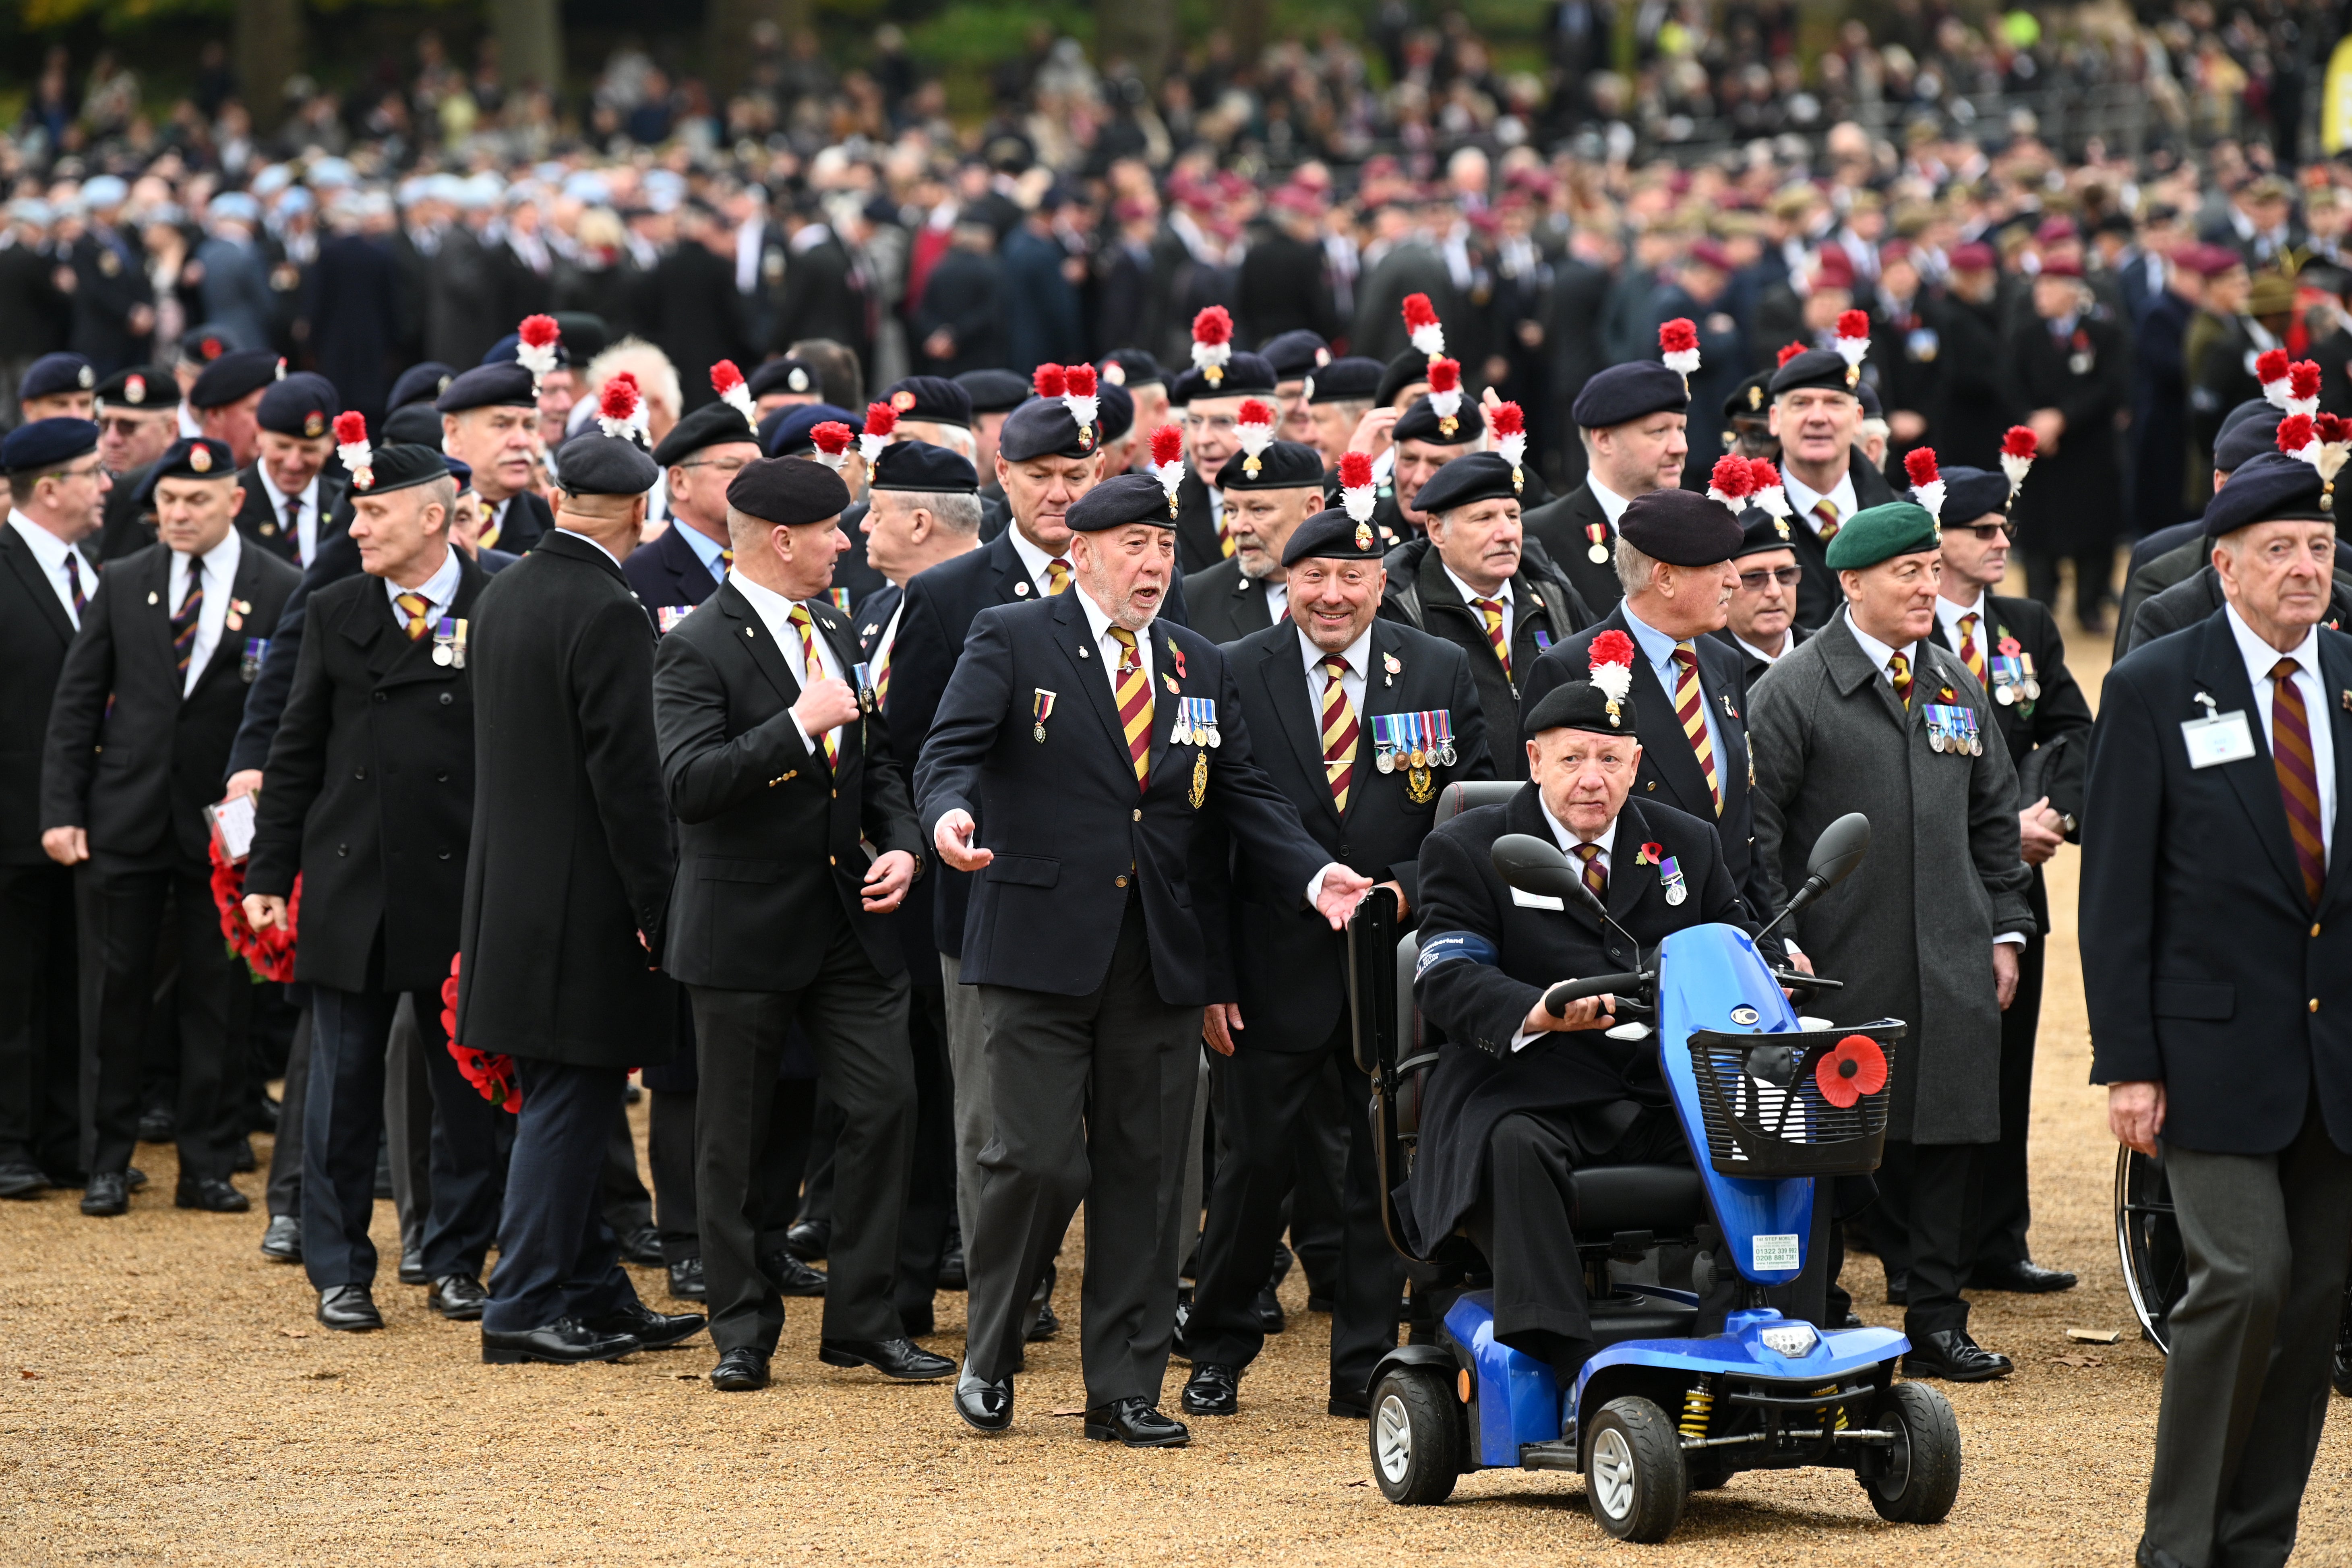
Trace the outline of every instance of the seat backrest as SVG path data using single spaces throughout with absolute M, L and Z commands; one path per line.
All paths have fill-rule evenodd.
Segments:
M 1483 780 L 1456 782 L 1446 786 L 1441 793 L 1433 813 L 1432 828 L 1442 826 L 1455 815 L 1475 807 L 1504 804 L 1523 787 L 1522 782 Z

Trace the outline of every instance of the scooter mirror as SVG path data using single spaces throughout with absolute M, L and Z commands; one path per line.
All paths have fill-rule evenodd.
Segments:
M 1870 844 L 1871 824 L 1863 813 L 1850 813 L 1831 823 L 1818 837 L 1807 860 L 1808 878 L 1819 878 L 1826 887 L 1835 886 L 1853 873 L 1864 858 Z
M 1586 897 L 1579 875 L 1555 844 L 1529 835 L 1512 834 L 1496 838 L 1490 850 L 1491 863 L 1508 885 L 1528 894 L 1580 901 Z

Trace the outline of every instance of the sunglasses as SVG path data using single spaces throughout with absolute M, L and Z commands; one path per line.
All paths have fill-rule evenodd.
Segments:
M 1769 583 L 1776 583 L 1784 588 L 1796 588 L 1801 581 L 1801 568 L 1793 565 L 1780 568 L 1741 573 L 1738 579 L 1741 589 L 1750 592 L 1759 592 Z
M 2000 541 L 2013 542 L 2017 532 L 2017 525 L 2012 522 L 2005 522 L 1998 524 L 1969 525 L 1965 530 L 1978 541 L 1989 544 Z

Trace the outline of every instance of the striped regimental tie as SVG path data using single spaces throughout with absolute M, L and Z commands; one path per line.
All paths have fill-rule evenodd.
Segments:
M 2293 659 L 2282 658 L 2273 667 L 2273 752 L 2274 767 L 2306 896 L 2316 906 L 2326 879 L 2326 846 L 2322 829 L 2319 795 L 2306 708 L 2296 679 L 2302 667 Z
M 1139 792 L 1148 785 L 1149 756 L 1154 702 L 1148 678 L 1141 662 L 1133 632 L 1124 627 L 1111 626 L 1108 633 L 1121 647 L 1116 672 L 1115 696 Z
M 394 596 L 394 605 L 403 617 L 405 634 L 412 642 L 422 640 L 429 632 L 431 626 L 426 616 L 430 604 L 423 595 L 413 592 L 403 592 Z
M 1055 557 L 1046 563 L 1048 584 L 1046 591 L 1047 596 L 1058 596 L 1068 588 L 1071 579 L 1071 566 L 1066 559 Z
M 1475 596 L 1470 603 L 1480 614 L 1488 638 L 1507 679 L 1511 672 L 1510 648 L 1504 629 L 1503 605 L 1500 600 Z
M 804 686 L 825 678 L 825 669 L 818 652 L 812 619 L 803 605 L 794 602 L 791 608 L 788 618 L 798 633 L 803 655 Z M 823 749 L 830 768 L 838 768 L 838 729 L 828 729 L 822 737 Z
M 1909 660 L 1900 652 L 1890 655 L 1887 665 L 1891 683 L 1898 700 L 1906 711 L 1909 710 L 1913 682 Z
M 1344 816 L 1348 809 L 1355 756 L 1359 747 L 1360 723 L 1344 689 L 1343 679 L 1349 668 L 1343 655 L 1328 653 L 1321 662 L 1328 678 L 1321 706 L 1321 731 L 1327 774 L 1338 813 Z
M 1842 526 L 1836 503 L 1826 498 L 1817 500 L 1811 510 L 1820 521 L 1818 537 L 1824 545 L 1832 541 Z
M 1574 846 L 1573 851 L 1583 862 L 1581 879 L 1588 889 L 1606 906 L 1608 879 L 1606 868 L 1599 859 L 1600 845 L 1593 843 L 1584 843 Z
M 1974 611 L 1960 616 L 1958 623 L 1960 637 L 1958 652 L 1964 663 L 1981 685 L 1987 681 L 1988 670 L 1981 646 L 1976 635 L 1979 618 Z
M 1678 718 L 1708 784 L 1716 814 L 1720 816 L 1724 808 L 1724 797 L 1717 767 L 1706 725 L 1705 695 L 1701 686 L 1695 647 L 1690 640 L 1677 642 L 1673 657 L 1679 671 L 1675 698 Z
M 184 677 L 189 668 L 200 622 L 204 597 L 202 559 L 191 559 L 187 585 L 181 605 L 171 616 L 169 623 L 179 673 Z

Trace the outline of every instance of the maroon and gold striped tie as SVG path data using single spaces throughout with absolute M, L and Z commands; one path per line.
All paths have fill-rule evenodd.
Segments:
M 1720 816 L 1724 808 L 1724 795 L 1706 719 L 1705 697 L 1698 676 L 1698 665 L 1693 643 L 1685 639 L 1675 645 L 1674 658 L 1679 671 L 1675 697 L 1678 717 L 1708 785 L 1717 816 Z
M 1599 859 L 1600 846 L 1593 843 L 1582 843 L 1574 847 L 1574 851 L 1583 861 L 1581 879 L 1588 889 L 1605 905 L 1607 898 L 1607 870 Z
M 1507 679 L 1510 675 L 1510 649 L 1504 627 L 1503 605 L 1499 600 L 1475 596 L 1471 602 L 1481 616 L 1489 641 Z
M 1139 791 L 1148 786 L 1150 745 L 1151 733 L 1153 701 L 1150 682 L 1139 658 L 1133 631 L 1115 626 L 1108 629 L 1121 648 L 1115 682 L 1115 695 Z
M 1887 667 L 1895 693 L 1906 711 L 1909 708 L 1913 683 L 1909 661 L 1906 656 L 1898 652 L 1890 655 Z
M 812 620 L 804 605 L 793 603 L 787 617 L 798 633 L 803 655 L 804 687 L 826 678 L 826 671 L 817 650 Z M 838 768 L 838 729 L 829 729 L 822 735 L 822 745 L 829 768 Z
M 1832 500 L 1823 498 L 1816 500 L 1811 510 L 1820 521 L 1818 538 L 1825 545 L 1833 540 L 1841 527 L 1838 508 Z
M 2306 709 L 2295 679 L 2302 669 L 2295 660 L 2282 658 L 2273 668 L 2273 752 L 2274 767 L 2306 896 L 2315 907 L 2326 879 L 2326 847 L 2320 815 L 2320 800 Z
M 1321 660 L 1328 678 L 1321 706 L 1321 731 L 1327 773 L 1338 813 L 1344 816 L 1348 809 L 1354 762 L 1359 744 L 1360 723 L 1342 685 L 1349 667 L 1344 656 L 1333 652 Z
M 1981 685 L 1987 681 L 1987 666 L 1980 644 L 1975 633 L 1980 617 L 1971 611 L 1958 618 L 1960 638 L 1958 651 L 1963 662 Z
M 402 616 L 405 634 L 412 642 L 422 640 L 431 628 L 426 614 L 430 606 L 429 601 L 421 594 L 410 591 L 394 595 L 394 604 Z

